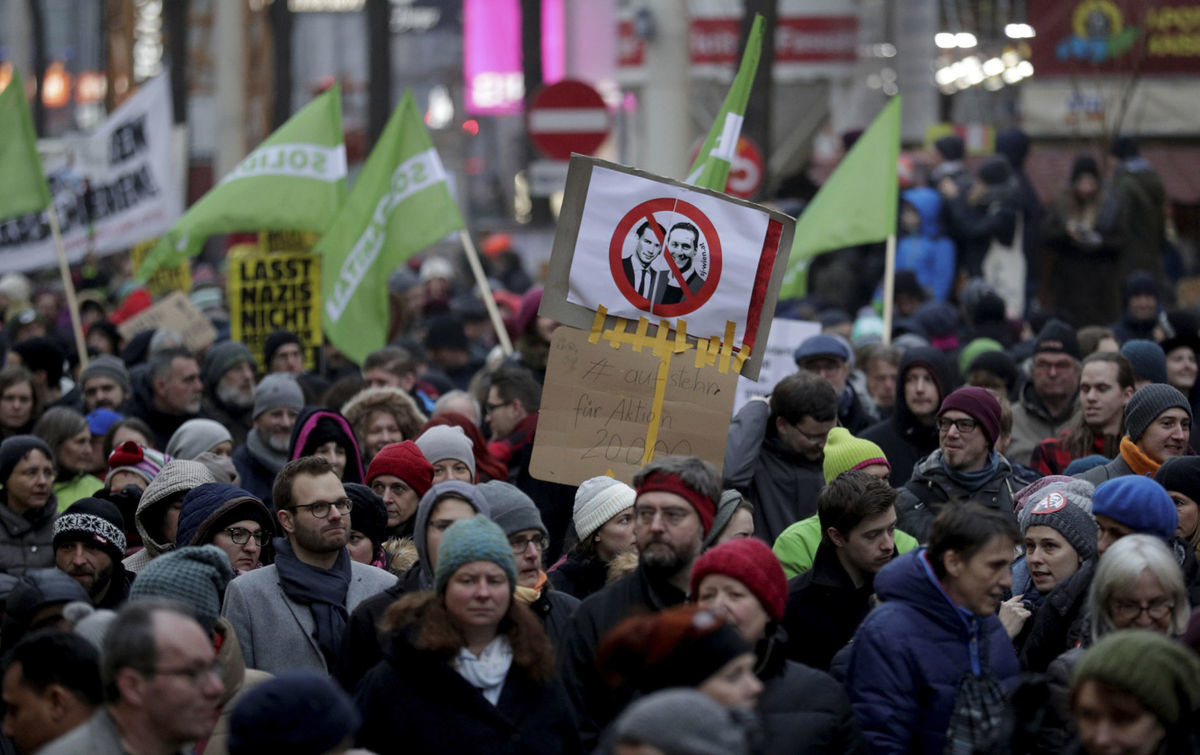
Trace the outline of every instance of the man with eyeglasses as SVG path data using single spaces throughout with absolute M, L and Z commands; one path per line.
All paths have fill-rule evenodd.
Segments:
M 498 481 L 489 481 L 478 486 L 478 490 L 490 503 L 490 518 L 503 530 L 511 545 L 517 568 L 518 578 L 514 599 L 527 605 L 542 622 L 552 644 L 560 648 L 569 620 L 581 602 L 575 597 L 553 589 L 544 570 L 543 556 L 548 545 L 548 534 L 535 504 L 524 492 L 509 483 Z
M 926 543 L 933 520 L 946 505 L 972 502 L 1013 515 L 1013 493 L 1023 485 L 1013 482 L 1013 470 L 1007 459 L 994 448 L 1001 429 L 1001 408 L 995 396 L 983 387 L 967 386 L 953 392 L 943 401 L 937 416 L 939 448 L 917 464 L 912 477 L 901 489 L 896 504 L 898 517 L 897 528 Z
M 154 601 L 136 601 L 122 608 L 110 625 L 102 647 L 100 672 L 106 703 L 82 725 L 55 740 L 38 752 L 48 755 L 72 755 L 83 752 L 101 755 L 180 752 L 188 744 L 208 738 L 217 721 L 219 702 L 225 690 L 213 646 L 196 620 L 179 609 L 176 604 Z
M 632 698 L 632 690 L 615 690 L 605 682 L 595 660 L 597 648 L 606 633 L 622 620 L 637 613 L 652 613 L 686 602 L 692 567 L 702 550 L 703 539 L 711 530 L 721 492 L 720 475 L 711 464 L 696 457 L 668 456 L 652 460 L 632 478 L 637 494 L 634 504 L 635 532 L 639 553 L 637 570 L 609 585 L 582 602 L 567 628 L 559 656 L 563 683 L 576 716 L 585 750 L 595 748 L 600 731 L 609 724 Z
M 347 551 L 353 506 L 331 465 L 324 457 L 308 456 L 291 461 L 278 472 L 272 491 L 278 523 L 286 537 L 275 539 L 276 563 L 241 575 L 230 583 L 221 612 L 235 628 L 247 667 L 278 674 L 288 671 L 305 670 L 327 673 L 334 667 L 347 619 L 358 603 L 392 586 L 396 577 L 378 568 L 351 560 Z
M 1022 464 L 1029 464 L 1035 447 L 1044 439 L 1057 437 L 1060 432 L 1066 428 L 1078 405 L 1078 393 L 1081 374 L 1080 353 L 1076 332 L 1069 324 L 1057 319 L 1052 319 L 1043 326 L 1036 339 L 1032 361 L 1032 380 L 1024 386 L 1017 401 L 1012 404 L 1013 419 L 1012 440 L 1006 455 Z
M 829 431 L 837 424 L 838 399 L 834 389 L 826 378 L 803 371 L 785 378 L 776 385 L 769 398 L 751 400 L 737 414 L 731 423 L 726 446 L 723 471 L 725 487 L 737 489 L 755 504 L 754 515 L 755 535 L 771 545 L 789 525 L 817 514 L 816 496 L 824 485 L 824 450 Z

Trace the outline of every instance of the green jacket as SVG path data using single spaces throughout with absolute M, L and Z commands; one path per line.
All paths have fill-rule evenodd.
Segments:
M 818 547 L 821 541 L 821 528 L 818 516 L 812 516 L 795 523 L 786 528 L 775 541 L 773 551 L 783 566 L 786 577 L 790 579 L 811 568 Z M 895 533 L 895 545 L 898 553 L 902 554 L 912 550 L 918 546 L 918 541 L 911 536 L 897 529 Z
M 104 482 L 95 476 L 86 473 L 64 481 L 55 482 L 52 487 L 58 502 L 58 512 L 62 512 L 73 503 L 80 499 L 93 496 L 96 492 L 102 490 L 105 486 Z

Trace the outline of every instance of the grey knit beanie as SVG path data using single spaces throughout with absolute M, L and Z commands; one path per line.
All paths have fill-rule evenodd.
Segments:
M 577 488 L 573 510 L 573 519 L 576 531 L 580 541 L 585 540 L 614 516 L 626 509 L 632 507 L 636 498 L 636 492 L 628 485 L 611 477 L 599 476 L 585 481 Z
M 132 393 L 130 374 L 125 364 L 120 358 L 110 355 L 98 355 L 90 360 L 81 373 L 79 383 L 81 388 L 85 386 L 88 379 L 95 377 L 107 377 L 117 382 L 122 389 L 127 395 Z
M 540 531 L 544 537 L 548 537 L 548 531 L 542 521 L 538 508 L 530 497 L 514 485 L 500 481 L 490 481 L 477 486 L 477 490 L 487 499 L 490 509 L 490 517 L 509 537 L 518 532 L 531 529 Z
M 199 454 L 210 450 L 217 445 L 225 441 L 233 441 L 232 435 L 224 425 L 211 419 L 198 418 L 184 422 L 171 436 L 166 449 L 167 455 L 176 459 L 191 460 L 196 458 Z
M 224 341 L 213 346 L 206 355 L 204 362 L 203 373 L 204 383 L 211 386 L 217 384 L 226 372 L 242 362 L 246 362 L 256 369 L 257 365 L 250 349 L 241 343 L 234 341 Z
M 728 524 L 741 503 L 745 500 L 743 495 L 736 490 L 730 489 L 722 492 L 711 528 L 704 540 L 703 546 L 707 548 L 713 546 L 717 539 Z
M 1079 506 L 1068 500 L 1068 495 L 1062 491 L 1050 489 L 1042 496 L 1023 509 L 1020 518 L 1021 529 L 1024 534 L 1032 526 L 1046 526 L 1056 531 L 1073 547 L 1080 558 L 1084 560 L 1095 558 L 1098 553 L 1098 526 L 1093 517 Z
M 293 375 L 286 373 L 274 373 L 266 376 L 258 384 L 255 389 L 255 399 L 253 409 L 253 418 L 257 419 L 260 415 L 272 409 L 283 406 L 292 408 L 298 412 L 302 410 L 304 405 L 303 391 Z
M 677 688 L 664 690 L 647 695 L 632 703 L 615 722 L 615 742 L 653 746 L 666 755 L 743 755 L 749 752 L 746 732 L 732 717 L 732 713 L 718 704 L 710 697 L 694 689 Z
M 1186 397 L 1177 389 L 1165 383 L 1152 383 L 1136 391 L 1129 399 L 1125 407 L 1125 419 L 1127 432 L 1131 441 L 1137 442 L 1152 422 L 1161 414 L 1171 408 L 1181 408 L 1192 420 L 1192 410 Z
M 433 464 L 446 459 L 460 460 L 470 468 L 472 480 L 476 479 L 475 458 L 472 441 L 459 426 L 437 425 L 424 431 L 414 441 L 429 463 Z
M 225 589 L 234 575 L 233 569 L 225 552 L 213 545 L 184 547 L 157 557 L 141 570 L 130 588 L 129 600 L 166 599 L 177 601 L 191 608 L 198 622 L 205 631 L 211 634 L 216 626 Z

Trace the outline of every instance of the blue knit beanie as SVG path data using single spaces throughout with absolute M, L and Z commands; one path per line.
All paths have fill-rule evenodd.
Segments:
M 489 561 L 501 567 L 509 578 L 510 593 L 517 583 L 517 570 L 511 547 L 502 529 L 495 523 L 483 516 L 478 516 L 458 521 L 445 530 L 438 552 L 435 576 L 435 587 L 438 594 L 444 594 L 446 585 L 453 574 L 462 566 L 476 561 Z
M 1165 541 L 1173 536 L 1178 526 L 1178 516 L 1175 505 L 1164 488 L 1151 478 L 1138 475 L 1125 475 L 1107 481 L 1097 486 L 1093 498 L 1093 515 L 1105 516 L 1140 533 L 1154 535 Z
M 1142 380 L 1148 380 L 1154 383 L 1167 383 L 1166 362 L 1165 354 L 1160 346 L 1153 341 L 1142 339 L 1131 339 L 1121 347 L 1120 352 L 1130 363 L 1136 378 Z

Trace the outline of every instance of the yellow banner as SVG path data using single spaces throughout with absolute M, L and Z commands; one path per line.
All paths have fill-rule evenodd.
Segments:
M 173 291 L 180 291 L 187 293 L 191 291 L 192 283 L 189 263 L 185 260 L 174 266 L 160 267 L 152 274 L 146 284 L 149 291 L 156 299 Z M 137 244 L 130 249 L 130 258 L 135 278 L 139 273 L 142 265 L 149 252 L 157 244 L 158 238 L 150 241 Z
M 266 337 L 278 330 L 287 330 L 297 334 L 302 344 L 306 370 L 315 369 L 322 343 L 320 282 L 321 278 L 319 256 L 303 252 L 264 252 L 249 245 L 240 245 L 229 251 L 227 277 L 227 300 L 230 310 L 231 339 L 245 344 L 256 357 L 261 371 L 266 372 L 263 348 Z

